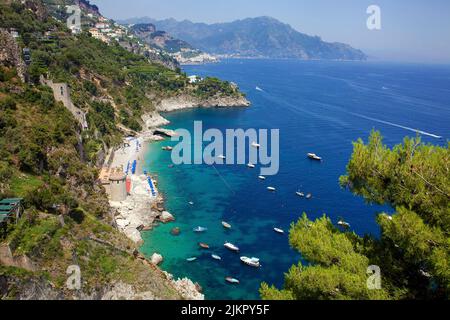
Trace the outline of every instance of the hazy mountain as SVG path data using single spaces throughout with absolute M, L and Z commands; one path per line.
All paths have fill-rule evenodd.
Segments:
M 307 35 L 297 31 L 289 25 L 270 17 L 249 18 L 228 23 L 218 23 L 214 24 L 196 23 L 187 20 L 179 21 L 174 19 L 158 20 L 145 17 L 143 18 L 135 18 L 124 21 L 121 23 L 153 23 L 160 30 L 164 30 L 176 38 L 181 39 L 206 52 L 216 54 L 252 57 L 283 58 L 318 59 L 341 60 L 364 60 L 368 57 L 361 51 L 343 43 L 331 43 L 323 41 L 320 37 Z
M 144 23 L 140 24 L 131 25 L 130 29 L 137 37 L 141 39 L 146 43 L 152 46 L 157 48 L 162 49 L 170 53 L 174 53 L 182 50 L 193 50 L 194 48 L 188 43 L 182 40 L 176 39 L 164 31 L 157 30 L 154 24 L 148 23 Z

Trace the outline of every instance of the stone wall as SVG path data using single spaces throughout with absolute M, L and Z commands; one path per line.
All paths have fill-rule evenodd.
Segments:
M 50 87 L 53 91 L 55 100 L 59 102 L 62 102 L 65 107 L 70 111 L 75 118 L 80 124 L 83 130 L 87 130 L 88 126 L 85 112 L 75 106 L 71 99 L 70 93 L 70 89 L 67 83 L 54 83 L 52 80 L 48 80 L 41 76 L 41 83 Z

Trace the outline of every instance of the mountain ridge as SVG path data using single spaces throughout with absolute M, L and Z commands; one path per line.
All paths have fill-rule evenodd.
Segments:
M 203 51 L 212 54 L 235 57 L 282 58 L 290 58 L 308 60 L 367 60 L 367 55 L 360 50 L 356 49 L 345 43 L 323 41 L 320 36 L 311 36 L 298 31 L 288 24 L 268 16 L 263 16 L 252 18 L 246 18 L 230 22 L 209 24 L 193 22 L 189 20 L 179 21 L 173 18 L 158 20 L 148 17 L 127 19 L 119 23 L 152 23 L 159 29 L 165 31 L 175 37 L 187 42 Z

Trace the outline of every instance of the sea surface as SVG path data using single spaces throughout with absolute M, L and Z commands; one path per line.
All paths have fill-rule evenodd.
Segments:
M 159 251 L 164 257 L 162 268 L 179 277 L 188 277 L 201 285 L 208 299 L 260 299 L 258 290 L 262 281 L 281 287 L 283 283 L 283 275 L 292 264 L 298 264 L 302 254 L 290 248 L 287 236 L 276 234 L 272 228 L 277 227 L 287 230 L 305 211 L 312 220 L 327 214 L 335 224 L 341 217 L 351 224 L 352 230 L 361 235 L 368 233 L 378 236 L 379 229 L 375 222 L 376 214 L 383 211 L 392 212 L 391 208 L 367 204 L 364 200 L 339 187 L 338 178 L 346 172 L 346 165 L 352 153 L 352 142 L 360 138 L 366 141 L 372 129 L 380 130 L 389 146 L 401 143 L 405 136 L 415 136 L 417 130 L 422 131 L 423 142 L 446 145 L 450 135 L 450 66 L 357 62 L 282 61 L 262 60 L 230 60 L 216 64 L 184 67 L 184 71 L 189 75 L 211 76 L 236 82 L 253 104 L 249 109 L 200 109 L 164 114 L 171 122 L 170 129 L 184 128 L 192 131 L 194 121 L 203 121 L 204 128 L 217 128 L 221 130 L 242 128 L 280 129 L 280 173 L 264 181 L 258 180 L 259 170 L 240 166 L 183 165 L 170 168 L 171 154 L 160 147 L 175 144 L 169 141 L 150 144 L 144 167 L 158 178 L 158 189 L 167 197 L 167 209 L 176 216 L 176 222 L 158 227 L 154 230 L 143 234 L 145 243 L 141 249 L 147 256 Z M 238 255 L 226 250 L 223 245 L 228 240 L 241 248 L 241 255 L 261 258 L 262 268 L 254 269 L 241 264 Z M 316 153 L 325 159 L 321 164 L 305 158 L 308 152 Z M 240 286 L 228 285 L 224 279 L 227 275 L 241 280 Z M 314 195 L 311 200 L 301 199 L 294 193 L 299 190 Z M 203 234 L 195 234 L 192 229 L 198 226 L 208 227 L 208 231 Z M 199 249 L 198 242 L 204 242 L 212 247 L 208 251 Z M 169 233 L 175 226 L 182 230 L 177 238 Z M 234 227 L 225 231 L 220 221 L 227 221 Z M 223 261 L 216 261 L 211 258 L 212 253 L 220 255 Z M 266 191 L 268 186 L 275 186 L 278 190 L 273 193 Z M 186 262 L 189 257 L 199 257 L 196 262 Z

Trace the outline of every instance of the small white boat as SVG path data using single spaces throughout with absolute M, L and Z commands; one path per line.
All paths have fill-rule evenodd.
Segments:
M 296 192 L 296 195 L 300 197 L 305 197 L 305 194 L 302 192 Z
M 194 232 L 199 233 L 206 232 L 208 229 L 204 227 L 200 227 L 200 226 L 198 227 L 193 229 Z
M 251 146 L 255 148 L 259 148 L 262 146 L 256 142 L 252 142 Z
M 279 228 L 274 228 L 274 231 L 277 233 L 281 234 L 285 234 L 285 231 Z
M 219 256 L 214 254 L 210 256 L 215 260 L 220 261 L 223 259 Z
M 188 203 L 189 205 L 193 206 L 194 205 L 194 201 L 193 203 L 192 201 Z
M 264 176 L 259 176 L 258 178 L 261 180 L 266 180 L 266 177 Z
M 258 258 L 254 258 L 242 257 L 239 259 L 245 264 L 249 266 L 257 268 L 261 267 L 260 260 Z
M 259 87 L 257 85 L 255 89 L 258 91 L 263 92 L 263 91 L 264 90 Z
M 306 195 L 306 199 L 312 199 L 312 194 L 310 193 Z
M 277 189 L 273 187 L 269 187 L 266 189 L 272 192 L 275 192 L 276 190 Z
M 167 146 L 166 147 L 162 147 L 162 150 L 167 151 L 172 151 L 173 149 L 173 147 Z
M 321 160 L 323 159 L 314 153 L 309 153 L 308 152 L 307 157 L 313 160 L 319 161 L 323 161 Z
M 219 155 L 218 158 L 224 160 L 227 158 L 223 155 Z
M 254 164 L 250 163 L 247 165 L 247 167 L 252 169 L 256 167 Z
M 238 247 L 231 243 L 228 242 L 224 244 L 224 247 L 230 250 L 235 252 L 239 252 L 240 249 Z
M 225 279 L 228 283 L 235 284 L 240 284 L 240 281 L 234 278 L 230 277 L 226 277 Z
M 232 227 L 230 224 L 224 221 L 222 221 L 222 226 L 227 229 L 231 229 Z
M 187 261 L 189 262 L 193 262 L 197 260 L 197 257 L 191 257 L 193 258 L 188 258 Z
M 345 228 L 350 228 L 351 226 L 350 224 L 342 220 L 340 220 L 339 222 L 338 220 L 338 225 Z

